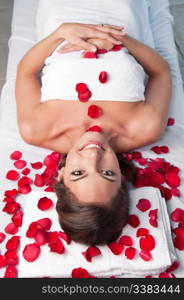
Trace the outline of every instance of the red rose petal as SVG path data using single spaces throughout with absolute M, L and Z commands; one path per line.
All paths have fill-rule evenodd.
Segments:
M 96 125 L 94 126 L 93 126 L 87 129 L 86 131 L 89 132 L 87 131 L 94 132 L 102 132 L 102 130 L 100 126 Z
M 92 95 L 91 91 L 88 90 L 84 93 L 79 93 L 78 96 L 79 101 L 84 102 L 90 101 L 89 100 Z
M 155 210 L 150 210 L 149 214 L 148 215 L 151 219 L 156 220 L 157 218 L 158 209 L 153 209 Z
M 46 197 L 43 197 L 39 199 L 37 206 L 40 210 L 46 210 L 52 207 L 53 205 L 53 201 L 50 199 Z
M 182 196 L 181 195 L 180 192 L 181 191 L 176 188 L 172 188 L 171 192 L 173 196 L 178 197 Z
M 26 261 L 31 262 L 35 261 L 38 257 L 40 253 L 40 246 L 38 244 L 34 243 L 26 245 L 23 251 L 23 256 Z
M 169 153 L 169 148 L 166 146 L 161 146 L 160 148 L 163 154 L 164 153 L 166 153 L 164 154 Z
M 26 237 L 31 238 L 33 238 L 38 230 L 38 226 L 37 222 L 32 222 L 29 226 L 27 232 L 26 233 Z
M 150 251 L 154 249 L 155 247 L 155 241 L 152 235 L 148 235 L 146 236 L 141 238 L 139 242 L 140 246 L 141 249 L 143 250 Z
M 20 236 L 14 236 L 8 240 L 6 244 L 6 249 L 9 250 L 17 250 L 18 247 L 20 243 Z
M 21 173 L 26 176 L 27 175 L 30 173 L 30 169 L 28 168 L 24 168 L 26 169 L 23 169 Z
M 99 76 L 99 81 L 103 84 L 107 82 L 108 78 L 108 73 L 106 71 L 102 71 Z
M 137 231 L 136 236 L 138 237 L 143 236 L 147 236 L 149 233 L 148 229 L 144 228 L 139 228 Z
M 176 236 L 174 240 L 174 244 L 175 248 L 176 248 L 181 251 L 184 250 L 184 236 L 180 235 Z
M 173 126 L 175 123 L 175 119 L 173 118 L 169 118 L 168 121 L 167 126 Z
M 83 52 L 82 55 L 83 59 L 84 58 L 92 59 L 90 58 L 94 59 L 92 58 L 98 58 L 97 53 L 93 52 Z
M 172 172 L 171 172 L 167 174 L 166 173 L 165 179 L 167 184 L 171 187 L 175 188 L 175 187 L 177 188 L 180 184 L 180 178 L 176 173 Z
M 11 159 L 14 160 L 18 160 L 22 157 L 22 153 L 19 151 L 14 151 L 10 156 Z
M 63 243 L 62 244 L 61 240 L 58 239 L 56 242 L 50 243 L 47 245 L 50 247 L 50 251 L 53 252 L 55 252 L 59 254 L 63 254 L 65 250 Z
M 162 152 L 161 148 L 159 146 L 155 146 L 151 148 L 151 151 L 155 152 L 157 154 L 161 154 Z
M 87 85 L 84 83 L 78 83 L 76 86 L 76 91 L 79 93 L 85 93 L 88 89 Z
M 140 223 L 138 216 L 134 215 L 129 215 L 128 222 L 128 224 L 132 226 L 134 228 L 138 227 Z
M 45 183 L 43 178 L 42 175 L 36 174 L 35 176 L 34 185 L 38 187 L 43 187 Z
M 86 251 L 91 258 L 93 258 L 93 257 L 101 255 L 101 252 L 99 248 L 94 246 L 92 246 L 88 247 L 88 249 Z
M 31 166 L 32 168 L 38 170 L 36 169 L 41 169 L 43 166 L 44 165 L 40 162 L 34 162 L 36 163 L 31 163 Z
M 83 251 L 85 252 L 81 252 L 81 253 L 88 262 L 92 262 L 92 258 L 91 257 L 87 251 Z
M 0 232 L 0 243 L 2 243 L 6 237 L 6 235 L 4 233 Z
M 179 263 L 180 262 L 177 261 L 173 262 L 173 264 L 165 271 L 168 273 L 170 273 L 176 270 L 179 266 Z
M 157 220 L 151 219 L 149 219 L 149 221 L 150 225 L 156 228 L 158 227 L 158 223 Z
M 18 182 L 18 186 L 20 187 L 24 187 L 24 186 L 32 184 L 32 179 L 26 176 L 23 176 Z
M 114 242 L 107 245 L 109 247 L 113 254 L 118 255 L 119 255 L 123 252 L 124 246 L 121 244 L 117 242 Z
M 178 236 L 178 235 L 182 235 L 184 238 L 184 228 L 178 227 L 174 229 L 173 228 L 173 232 Z
M 19 173 L 18 172 L 14 170 L 11 170 L 7 172 L 6 177 L 6 178 L 10 180 L 15 181 L 19 179 Z
M 2 255 L 0 255 L 0 269 L 5 266 L 5 257 Z
M 132 260 L 134 258 L 136 253 L 136 249 L 132 247 L 130 247 L 125 250 L 125 256 L 128 258 L 126 259 Z
M 13 190 L 9 190 L 5 191 L 4 195 L 7 197 L 16 197 L 18 193 L 19 192 L 15 189 L 11 189 Z
M 170 200 L 172 197 L 172 190 L 168 188 L 162 187 L 160 187 L 160 189 L 162 197 L 166 198 L 164 199 L 166 200 Z
M 15 213 L 12 218 L 12 222 L 18 227 L 21 227 L 22 226 L 23 212 L 24 211 L 19 211 Z
M 52 243 L 57 241 L 59 237 L 59 233 L 56 231 L 52 232 L 46 232 L 47 239 L 49 243 Z
M 18 160 L 14 162 L 14 166 L 18 169 L 22 169 L 26 166 L 27 162 L 23 160 Z
M 92 118 L 93 119 L 100 117 L 102 114 L 102 109 L 98 106 L 94 105 L 90 105 L 88 109 L 88 116 Z
M 163 272 L 159 274 L 159 278 L 172 278 L 172 276 L 166 272 Z
M 46 188 L 43 190 L 46 192 L 54 192 L 54 188 L 50 186 Z
M 71 273 L 72 278 L 89 278 L 90 275 L 89 275 L 88 271 L 82 268 L 76 268 L 72 270 L 72 275 Z
M 11 234 L 16 234 L 18 232 L 18 228 L 14 223 L 10 223 L 4 228 L 6 229 L 4 229 L 6 233 Z
M 8 266 L 6 269 L 5 273 L 4 278 L 16 278 L 17 276 L 17 271 L 16 267 L 12 266 Z
M 108 52 L 108 50 L 104 49 L 98 49 L 96 53 L 97 55 L 100 54 L 104 54 Z
M 174 222 L 181 222 L 183 219 L 184 210 L 180 209 L 181 208 L 176 208 L 171 214 L 171 220 Z
M 152 256 L 150 252 L 145 250 L 141 250 L 139 254 L 140 257 L 145 261 L 150 261 L 152 258 Z
M 59 234 L 59 238 L 60 237 L 65 240 L 67 244 L 70 244 L 71 242 L 71 238 L 69 237 L 70 236 L 65 233 L 66 232 L 61 232 L 60 230 Z
M 136 206 L 140 211 L 144 212 L 148 210 L 149 208 L 150 210 L 151 205 L 150 201 L 146 199 L 140 199 L 137 205 Z
M 124 47 L 121 45 L 114 45 L 112 49 L 110 50 L 113 51 L 119 51 Z
M 133 244 L 132 238 L 130 236 L 124 235 L 125 236 L 121 236 L 119 240 L 119 243 L 125 246 L 127 246 L 131 247 Z
M 42 230 L 38 230 L 35 235 L 34 238 L 36 243 L 40 246 L 41 246 L 47 243 L 47 239 L 46 232 Z
M 27 185 L 19 187 L 19 190 L 18 191 L 23 194 L 27 194 L 31 192 L 32 190 L 30 186 L 31 185 Z
M 43 228 L 45 230 L 50 230 L 51 224 L 52 226 L 52 221 L 48 218 L 42 218 L 44 219 L 39 219 L 37 222 L 38 225 L 41 226 L 41 230 Z
M 8 197 L 7 197 L 3 199 L 3 202 L 14 202 L 15 201 L 14 198 Z
M 20 207 L 19 203 L 18 203 L 14 201 L 12 202 L 7 202 L 3 209 L 3 211 L 9 214 L 14 214 Z
M 62 154 L 58 152 L 53 151 L 50 155 L 51 158 L 57 162 L 59 162 L 61 160 L 62 156 Z

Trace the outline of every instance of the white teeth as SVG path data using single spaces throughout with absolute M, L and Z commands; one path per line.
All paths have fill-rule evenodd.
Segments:
M 94 148 L 102 149 L 101 148 L 99 145 L 95 144 L 90 144 L 86 146 L 85 149 Z

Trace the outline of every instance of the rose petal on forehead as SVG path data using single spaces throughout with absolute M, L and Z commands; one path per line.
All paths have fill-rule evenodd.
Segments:
M 14 160 L 18 160 L 22 157 L 22 153 L 19 151 L 14 151 L 10 156 L 11 159 Z
M 118 255 L 119 255 L 123 252 L 124 246 L 118 242 L 115 242 L 111 243 L 107 245 L 112 252 L 113 254 Z
M 89 132 L 87 131 L 96 132 L 102 132 L 102 128 L 100 126 L 96 125 L 90 127 L 85 131 Z
M 40 162 L 34 162 L 36 163 L 31 163 L 31 166 L 32 168 L 38 170 L 36 169 L 41 169 L 43 166 L 44 165 Z
M 73 269 L 71 274 L 72 278 L 89 278 L 90 275 L 86 269 L 82 268 L 75 268 Z
M 8 179 L 14 181 L 18 180 L 20 175 L 19 174 L 18 172 L 14 170 L 11 170 L 7 172 L 6 177 Z
M 149 208 L 150 210 L 151 205 L 150 201 L 147 199 L 139 199 L 138 204 L 136 206 L 140 211 L 144 212 L 148 210 Z
M 40 246 L 38 244 L 34 243 L 30 244 L 29 244 L 24 247 L 23 252 L 23 256 L 26 261 L 31 262 L 35 261 L 38 257 L 40 253 Z
M 40 210 L 46 210 L 52 207 L 53 205 L 53 201 L 50 199 L 46 197 L 43 197 L 39 199 L 37 206 Z
M 10 223 L 4 228 L 6 229 L 4 229 L 6 233 L 11 234 L 12 234 L 12 235 L 17 233 L 18 232 L 18 228 L 14 223 Z
M 22 169 L 26 166 L 27 162 L 24 160 L 18 160 L 14 162 L 14 166 L 18 169 Z
M 101 116 L 103 112 L 101 108 L 99 106 L 95 105 L 90 105 L 88 109 L 88 116 L 92 118 L 93 119 L 97 118 Z

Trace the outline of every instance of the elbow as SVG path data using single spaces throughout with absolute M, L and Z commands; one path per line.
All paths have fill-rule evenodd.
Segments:
M 32 145 L 39 146 L 40 142 L 40 139 L 39 141 L 38 136 L 35 130 L 35 126 L 33 126 L 33 124 L 28 123 L 30 122 L 24 122 L 26 123 L 19 124 L 19 131 L 22 138 L 26 143 Z

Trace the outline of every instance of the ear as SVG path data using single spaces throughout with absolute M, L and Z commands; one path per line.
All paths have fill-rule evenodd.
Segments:
M 62 167 L 59 171 L 58 178 L 57 176 L 57 181 L 60 182 L 63 178 L 63 174 L 65 167 Z

